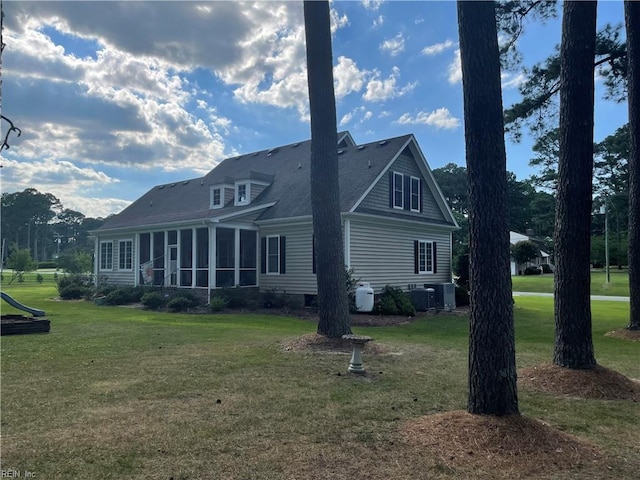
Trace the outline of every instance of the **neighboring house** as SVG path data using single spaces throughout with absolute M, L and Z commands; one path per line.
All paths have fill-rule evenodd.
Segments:
M 539 248 L 538 255 L 533 259 L 525 264 L 517 265 L 513 259 L 511 259 L 511 275 L 517 275 L 524 273 L 524 269 L 529 266 L 540 266 L 544 264 L 551 265 L 550 261 L 551 259 L 550 254 L 545 251 L 544 241 L 540 239 L 521 234 L 510 230 L 510 244 L 512 246 L 521 241 L 530 241 L 536 244 Z
M 104 283 L 130 285 L 158 285 L 183 288 L 212 289 L 236 286 L 278 290 L 310 299 L 317 293 L 315 265 L 323 259 L 315 258 L 310 195 L 310 140 L 225 159 L 203 177 L 156 186 L 120 213 L 107 219 L 103 225 L 92 233 L 95 237 L 95 275 Z M 340 197 L 346 267 L 353 269 L 355 278 L 368 282 L 376 292 L 388 285 L 407 289 L 409 285 L 451 282 L 451 234 L 458 226 L 413 135 L 356 145 L 349 132 L 338 135 Z

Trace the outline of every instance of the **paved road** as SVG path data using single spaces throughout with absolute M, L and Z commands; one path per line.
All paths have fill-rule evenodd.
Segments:
M 629 297 L 619 296 L 612 296 L 592 295 L 591 300 L 617 301 L 620 302 L 630 302 Z M 555 295 L 552 293 L 524 292 L 517 292 L 513 291 L 513 296 L 531 296 L 548 297 L 552 297 Z

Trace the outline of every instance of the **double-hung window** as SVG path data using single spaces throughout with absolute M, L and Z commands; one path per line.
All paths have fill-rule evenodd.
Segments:
M 421 182 L 420 178 L 415 177 L 411 177 L 410 184 L 410 210 L 414 212 L 420 212 L 420 198 Z
M 221 208 L 223 205 L 223 201 L 222 188 L 218 187 L 212 189 L 211 194 L 211 207 L 214 208 Z
M 113 270 L 113 241 L 104 241 L 100 243 L 100 270 Z
M 238 206 L 245 205 L 249 204 L 249 183 L 241 183 L 236 185 L 236 190 L 235 205 Z
M 435 273 L 435 247 L 434 242 L 428 241 L 416 241 L 416 273 L 423 274 L 431 274 Z
M 392 192 L 393 198 L 393 208 L 404 209 L 404 175 L 400 173 L 394 172 L 393 175 L 393 185 Z
M 280 236 L 267 236 L 267 274 L 280 274 Z
M 132 270 L 133 266 L 132 258 L 132 246 L 133 244 L 131 240 L 120 240 L 118 243 L 118 255 L 119 259 L 118 264 L 118 270 Z

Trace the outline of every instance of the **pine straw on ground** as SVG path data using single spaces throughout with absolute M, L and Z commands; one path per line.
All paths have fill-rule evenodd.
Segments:
M 633 341 L 640 341 L 640 330 L 630 330 L 627 328 L 623 328 L 618 330 L 617 330 L 606 333 L 605 335 L 617 338 L 620 338 Z
M 599 365 L 592 369 L 579 370 L 566 368 L 551 364 L 543 364 L 519 370 L 518 380 L 521 385 L 556 395 L 561 395 L 578 398 L 608 400 L 625 400 L 640 401 L 640 383 L 626 377 L 619 373 Z
M 566 433 L 559 431 L 540 421 L 519 415 L 499 416 L 472 415 L 464 411 L 454 411 L 435 415 L 425 416 L 406 422 L 403 427 L 403 434 L 407 443 L 419 448 L 423 455 L 434 456 L 451 468 L 473 469 L 476 478 L 520 478 L 524 477 L 537 478 L 543 473 L 589 466 L 599 461 L 603 457 L 595 446 Z
M 330 338 L 314 333 L 310 333 L 302 336 L 283 344 L 283 348 L 288 351 L 300 352 L 307 351 L 350 354 L 353 349 L 351 342 L 348 340 L 340 338 Z M 390 353 L 390 348 L 382 344 L 377 343 L 374 341 L 367 342 L 362 350 L 364 354 L 378 355 Z

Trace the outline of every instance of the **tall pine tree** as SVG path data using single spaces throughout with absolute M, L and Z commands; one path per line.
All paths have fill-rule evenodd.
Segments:
M 499 53 L 494 2 L 459 1 L 457 5 L 464 101 L 465 143 L 470 205 L 469 210 L 470 242 L 470 300 L 469 382 L 468 411 L 473 414 L 489 414 L 502 415 L 519 413 L 518 407 L 512 296 L 507 219 L 507 179 L 502 107 Z

